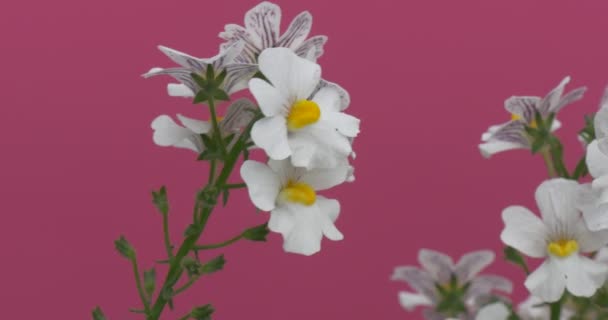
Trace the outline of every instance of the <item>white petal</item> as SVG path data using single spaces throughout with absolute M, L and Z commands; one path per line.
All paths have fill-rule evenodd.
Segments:
M 279 233 L 285 238 L 291 232 L 295 225 L 295 218 L 293 213 L 285 207 L 279 207 L 274 209 L 271 213 L 270 218 L 268 223 L 268 227 L 271 231 Z
M 588 229 L 584 219 L 580 218 L 579 220 L 573 228 L 575 229 L 576 239 L 577 240 L 580 252 L 588 253 L 597 251 L 603 247 L 608 243 L 608 230 L 592 231 Z
M 608 137 L 608 87 L 606 87 L 600 103 L 600 107 L 594 118 L 594 127 L 597 139 Z
M 431 306 L 432 304 L 430 299 L 424 295 L 420 294 L 416 294 L 402 291 L 403 292 L 399 292 L 399 301 L 402 307 L 409 311 L 413 310 L 419 306 Z
M 545 181 L 537 188 L 535 195 L 536 201 L 541 213 L 543 220 L 548 227 L 550 232 L 563 231 L 563 227 L 573 226 L 579 218 L 578 203 L 581 192 L 581 188 L 577 181 L 559 178 Z
M 258 58 L 260 70 L 272 84 L 282 92 L 289 94 L 289 98 L 296 100 L 307 99 L 313 91 L 319 82 L 321 77 L 321 69 L 318 64 L 297 56 L 294 52 L 287 48 L 270 48 L 263 51 Z
M 209 122 L 190 118 L 180 115 L 182 114 L 177 114 L 178 118 L 185 127 L 198 134 L 208 133 L 211 130 L 212 126 Z
M 314 190 L 319 191 L 331 188 L 344 182 L 345 182 L 348 175 L 350 166 L 346 165 L 342 165 L 335 168 L 317 169 L 313 169 L 306 171 L 299 181 L 309 184 Z
M 598 178 L 602 176 L 608 175 L 608 155 L 600 150 L 600 144 L 598 140 L 594 140 L 588 145 L 587 149 L 586 158 L 586 162 L 590 173 L 593 177 Z M 601 139 L 601 141 L 608 141 L 608 139 L 604 138 L 606 139 Z
M 608 247 L 603 247 L 597 252 L 594 258 L 594 260 L 603 264 L 608 265 Z
M 496 302 L 485 306 L 481 309 L 479 311 L 474 320 L 507 320 L 511 313 L 509 309 L 501 302 Z
M 241 176 L 247 186 L 250 197 L 255 206 L 262 210 L 267 211 L 273 210 L 275 207 L 275 203 L 281 187 L 280 182 L 276 174 L 266 165 L 256 161 L 248 160 L 243 163 L 240 170 Z
M 323 114 L 323 118 L 330 124 L 342 134 L 347 137 L 356 137 L 359 132 L 360 120 L 353 116 L 340 112 L 328 112 Z
M 494 290 L 503 292 L 507 293 L 511 293 L 513 288 L 512 282 L 504 277 L 492 275 L 481 275 L 471 280 L 471 284 L 467 292 L 467 299 L 475 299 L 480 296 L 489 294 Z
M 477 251 L 466 254 L 460 258 L 454 269 L 454 271 L 460 283 L 466 283 L 473 279 L 479 272 L 493 262 L 495 255 L 492 251 L 486 250 L 480 250 L 482 251 Z
M 558 105 L 560 99 L 563 93 L 565 87 L 571 80 L 569 76 L 566 76 L 557 86 L 544 97 L 540 104 L 540 112 L 546 113 L 553 112 Z
M 257 121 L 253 126 L 251 133 L 251 138 L 256 145 L 264 150 L 271 159 L 281 160 L 290 156 L 292 151 L 291 151 L 287 136 L 287 128 L 285 123 L 285 119 L 281 116 L 276 116 L 272 117 L 268 117 Z
M 313 95 L 312 100 L 317 103 L 322 113 L 334 112 L 338 112 L 342 111 L 340 94 L 336 86 L 327 85 L 322 87 Z
M 451 277 L 452 271 L 454 267 L 452 259 L 448 256 L 440 252 L 428 249 L 422 249 L 419 251 L 418 258 L 419 262 L 430 275 L 440 283 L 447 283 Z
M 288 140 L 290 148 L 292 152 L 292 162 L 294 166 L 309 168 L 329 168 L 334 167 L 344 162 L 344 161 L 352 151 L 352 147 L 349 140 L 323 121 L 319 122 L 289 134 Z
M 549 318 L 549 308 L 540 298 L 530 295 L 526 300 L 518 305 L 517 310 L 518 314 L 525 320 L 540 320 Z
M 317 196 L 316 203 L 318 207 L 321 214 L 322 230 L 324 235 L 329 239 L 335 241 L 343 240 L 344 237 L 342 233 L 338 230 L 334 224 L 338 217 L 340 212 L 340 205 L 338 201 L 333 199 L 328 199 L 321 196 Z
M 248 32 L 253 36 L 255 36 L 257 44 L 262 48 L 266 48 L 274 46 L 279 37 L 279 27 L 281 19 L 281 10 L 278 5 L 264 1 L 248 11 L 245 16 L 245 26 Z
M 306 40 L 296 48 L 295 48 L 294 52 L 299 56 L 304 57 L 311 61 L 316 61 L 324 52 L 324 45 L 328 40 L 327 36 L 321 36 L 314 36 Z
M 152 121 L 151 126 L 154 131 L 153 140 L 158 146 L 171 146 L 187 148 L 192 150 L 198 152 L 197 146 L 188 139 L 196 135 L 194 132 L 189 129 L 180 126 L 175 123 L 172 118 L 166 115 L 160 115 Z
M 312 15 L 308 11 L 304 11 L 294 18 L 288 28 L 278 41 L 277 46 L 291 48 L 292 50 L 298 47 L 307 37 L 310 31 L 312 24 Z
M 479 144 L 479 148 L 482 155 L 486 158 L 488 158 L 497 153 L 510 150 L 519 149 L 527 149 L 528 146 L 513 142 L 499 141 L 494 141 L 490 142 Z
M 554 302 L 560 299 L 566 286 L 566 280 L 561 270 L 553 261 L 553 259 L 547 259 L 533 272 L 527 277 L 524 284 L 531 293 L 546 302 Z
M 206 70 L 206 65 L 200 59 L 174 49 L 159 45 L 157 48 L 173 61 L 183 67 L 189 68 L 193 68 L 199 71 Z
M 260 79 L 254 78 L 249 81 L 249 88 L 259 105 L 262 112 L 265 116 L 270 117 L 282 114 L 282 111 L 289 106 L 289 102 L 285 93 L 280 91 L 265 81 Z
M 437 297 L 437 294 L 435 286 L 435 281 L 429 273 L 416 267 L 410 266 L 399 266 L 401 267 L 396 267 L 390 280 L 405 281 L 411 288 L 424 295 L 432 301 L 435 302 Z
M 167 85 L 167 91 L 169 96 L 180 97 L 189 98 L 194 97 L 194 94 L 191 89 L 187 86 L 183 84 L 182 84 L 171 83 Z
M 590 184 L 581 185 L 581 191 L 578 203 L 579 209 L 583 212 L 583 217 L 587 227 L 591 231 L 596 231 L 606 229 L 608 229 L 608 204 L 602 204 L 600 201 L 600 196 L 603 190 L 594 190 Z
M 598 288 L 602 286 L 608 272 L 608 266 L 596 262 L 586 257 L 579 256 L 578 254 L 574 254 L 564 259 L 556 259 L 556 263 L 560 266 L 566 278 L 567 290 L 575 296 L 589 297 L 593 295 Z
M 519 206 L 511 206 L 502 211 L 502 217 L 505 227 L 500 235 L 502 242 L 520 251 L 529 256 L 539 258 L 546 256 L 546 245 L 545 238 L 548 233 L 546 227 L 540 219 L 526 208 Z
M 321 241 L 323 236 L 322 225 L 319 209 L 316 205 L 307 206 L 296 204 L 291 204 L 285 207 L 292 212 L 294 221 L 294 227 L 286 234 L 284 234 L 284 243 L 283 247 L 285 251 L 305 255 L 311 255 L 321 250 Z

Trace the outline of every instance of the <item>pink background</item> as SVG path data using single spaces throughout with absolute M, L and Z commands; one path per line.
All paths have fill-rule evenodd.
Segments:
M 589 85 L 587 97 L 559 114 L 566 127 L 562 130 L 570 167 L 583 152 L 574 135 L 582 125 L 582 115 L 594 111 L 608 76 L 605 63 L 608 56 L 606 3 L 601 1 L 328 1 L 282 2 L 284 27 L 299 11 L 310 10 L 315 17 L 313 33 L 330 36 L 321 62 L 325 78 L 341 83 L 352 95 L 351 113 L 362 119 L 362 132 L 355 144 L 357 181 L 328 192 L 343 203 L 338 226 L 347 237 L 341 242 L 324 241 L 322 252 L 312 258 L 282 253 L 280 236 L 272 233 L 267 244 L 242 242 L 224 251 L 228 261 L 225 271 L 201 280 L 192 291 L 177 299 L 177 312 L 167 313 L 166 319 L 175 319 L 195 304 L 214 303 L 217 319 L 415 319 L 397 304 L 397 292 L 407 286 L 389 281 L 394 266 L 415 263 L 418 248 L 428 247 L 458 255 L 477 248 L 500 250 L 501 210 L 512 203 L 534 207 L 533 191 L 546 174 L 541 160 L 524 151 L 507 153 L 485 161 L 476 150 L 480 134 L 490 125 L 508 120 L 509 115 L 503 110 L 503 100 L 513 94 L 543 95 L 566 75 L 574 77 L 571 87 Z M 112 241 L 123 233 L 136 247 L 143 267 L 162 257 L 160 219 L 150 202 L 149 192 L 165 183 L 172 203 L 172 228 L 176 241 L 189 220 L 193 194 L 206 178 L 206 170 L 189 151 L 155 147 L 151 140 L 150 121 L 159 114 L 205 115 L 187 100 L 171 98 L 164 93 L 168 78 L 144 80 L 139 76 L 153 66 L 173 66 L 155 47 L 159 43 L 199 56 L 213 56 L 220 42 L 216 35 L 229 22 L 241 23 L 244 13 L 258 1 L 159 1 L 5 0 L 0 3 L 0 141 L 2 152 L 0 171 L 3 221 L 0 225 L 0 300 L 2 319 L 87 319 L 93 306 L 100 304 L 110 319 L 141 319 L 126 310 L 139 304 L 129 264 L 115 253 Z M 205 241 L 218 242 L 268 218 L 255 212 L 244 191 L 234 193 L 229 208 L 214 213 Z M 499 260 L 489 270 L 522 280 L 521 271 Z M 519 283 L 514 294 L 519 300 L 526 293 Z

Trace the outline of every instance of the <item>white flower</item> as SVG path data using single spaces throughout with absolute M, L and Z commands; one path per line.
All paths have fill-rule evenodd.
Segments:
M 512 206 L 505 209 L 502 215 L 505 227 L 501 234 L 501 240 L 508 245 L 531 257 L 540 258 L 546 258 L 542 265 L 527 277 L 525 285 L 531 293 L 546 302 L 553 302 L 559 300 L 566 288 L 574 296 L 590 297 L 604 282 L 608 273 L 608 267 L 592 260 L 580 253 L 597 251 L 608 242 L 608 232 L 592 232 L 586 226 L 576 206 L 576 202 L 580 192 L 580 187 L 576 181 L 561 179 L 552 179 L 542 183 L 536 190 L 536 201 L 542 216 L 542 220 L 526 208 L 519 206 Z
M 293 19 L 288 29 L 280 36 L 281 9 L 278 5 L 268 2 L 262 2 L 247 12 L 245 16 L 244 23 L 245 27 L 234 24 L 229 24 L 225 26 L 225 31 L 219 34 L 220 38 L 228 40 L 219 47 L 222 51 L 236 43 L 243 42 L 245 45 L 241 53 L 236 57 L 235 61 L 239 63 L 255 64 L 257 56 L 265 49 L 276 47 L 286 47 L 293 51 L 299 56 L 314 61 L 323 54 L 323 46 L 327 40 L 327 36 L 316 36 L 306 39 L 310 31 L 312 24 L 312 17 L 310 13 L 306 11 L 301 13 Z
M 528 298 L 518 305 L 517 312 L 521 320 L 548 320 L 550 317 L 550 311 L 549 306 L 545 303 L 540 298 L 530 295 Z M 571 310 L 566 307 L 566 304 L 564 304 L 560 313 L 560 320 L 569 320 L 574 314 Z
M 448 291 L 453 290 L 463 290 L 467 284 L 468 286 L 461 302 L 471 309 L 476 309 L 476 304 L 479 297 L 491 294 L 495 290 L 511 293 L 512 285 L 510 281 L 502 277 L 491 275 L 478 275 L 481 270 L 493 262 L 495 256 L 493 252 L 485 250 L 472 252 L 464 255 L 455 265 L 451 257 L 436 251 L 425 249 L 421 249 L 418 256 L 422 269 L 412 266 L 403 266 L 395 268 L 392 279 L 406 282 L 416 293 L 403 291 L 398 294 L 400 303 L 408 312 L 419 306 L 437 306 L 441 301 L 442 297 L 437 287 L 443 288 Z M 435 309 L 427 309 L 424 314 L 427 319 L 444 318 Z M 455 280 L 455 288 L 451 281 Z
M 349 168 L 344 166 L 328 169 L 317 169 L 309 170 L 293 167 L 287 158 L 286 160 L 269 160 L 268 165 L 256 161 L 248 160 L 244 162 L 240 170 L 242 178 L 247 185 L 250 198 L 256 207 L 264 211 L 270 211 L 270 219 L 267 225 L 271 231 L 281 233 L 284 239 L 284 251 L 308 255 L 312 255 L 320 250 L 323 236 L 335 241 L 343 239 L 343 235 L 334 225 L 340 211 L 340 206 L 338 201 L 318 195 L 317 191 L 325 190 L 342 183 L 346 180 Z
M 254 124 L 251 133 L 252 139 L 257 146 L 265 150 L 270 158 L 280 160 L 290 157 L 294 166 L 310 168 L 325 168 L 337 166 L 353 152 L 350 139 L 358 135 L 359 129 L 359 119 L 342 112 L 347 106 L 348 99 L 342 90 L 338 89 L 337 85 L 321 82 L 321 69 L 319 65 L 299 57 L 289 50 L 284 48 L 267 49 L 259 56 L 260 70 L 271 83 L 259 79 L 252 79 L 249 84 L 250 90 L 255 97 L 265 117 Z
M 589 172 L 594 179 L 591 184 L 585 186 L 585 191 L 581 199 L 580 206 L 589 229 L 594 230 L 608 229 L 608 88 L 607 88 L 602 99 L 599 110 L 594 118 L 594 126 L 596 139 L 587 146 L 586 161 Z
M 167 75 L 171 76 L 180 82 L 180 84 L 169 84 L 167 88 L 169 95 L 183 97 L 194 97 L 196 93 L 200 90 L 200 86 L 194 81 L 191 75 L 193 73 L 197 74 L 204 78 L 209 65 L 213 66 L 216 75 L 219 75 L 224 69 L 226 72 L 226 77 L 222 85 L 222 89 L 229 95 L 247 87 L 247 82 L 257 71 L 257 66 L 250 64 L 235 64 L 234 60 L 240 53 L 243 49 L 243 43 L 235 43 L 217 55 L 211 58 L 197 58 L 170 48 L 159 46 L 159 50 L 169 57 L 171 60 L 180 65 L 180 67 L 168 68 L 153 68 L 143 76 L 146 78 L 161 75 Z
M 212 125 L 210 121 L 203 121 L 190 118 L 178 114 L 177 117 L 184 126 L 178 125 L 169 115 L 160 115 L 152 121 L 151 126 L 154 131 L 153 140 L 158 146 L 170 146 L 189 149 L 198 153 L 204 151 L 204 145 L 200 134 L 208 134 L 212 129 Z M 255 105 L 250 101 L 246 99 L 239 99 L 230 105 L 224 118 L 219 119 L 219 128 L 223 137 L 233 133 L 238 135 L 245 126 L 253 119 Z
M 543 98 L 532 96 L 513 96 L 505 101 L 505 109 L 512 115 L 510 121 L 499 125 L 490 126 L 487 132 L 484 133 L 481 138 L 482 142 L 479 146 L 481 152 L 484 157 L 489 157 L 496 153 L 508 150 L 517 149 L 531 149 L 531 143 L 528 138 L 525 131 L 526 126 L 534 127 L 537 125 L 535 119 L 535 113 L 538 111 L 544 120 L 551 113 L 556 113 L 567 105 L 582 98 L 586 88 L 582 87 L 574 90 L 562 96 L 566 84 L 570 81 L 570 77 L 566 77 L 550 92 Z M 554 120 L 551 130 L 557 130 L 560 126 L 559 121 Z

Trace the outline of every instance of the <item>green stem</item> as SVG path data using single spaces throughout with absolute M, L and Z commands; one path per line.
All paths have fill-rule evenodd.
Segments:
M 202 234 L 211 213 L 215 205 L 211 204 L 202 207 L 197 201 L 196 207 L 201 211 L 201 217 L 200 221 L 195 221 L 197 227 L 197 231 L 185 238 L 178 250 L 174 258 L 171 262 L 168 272 L 160 292 L 163 292 L 173 287 L 179 278 L 182 261 L 193 249 L 196 243 Z M 240 154 L 248 137 L 248 134 L 243 134 L 236 143 L 227 157 L 221 172 L 219 176 L 212 185 L 208 185 L 208 187 L 214 187 L 217 191 L 217 187 L 225 184 L 236 164 Z M 161 294 L 157 298 L 148 316 L 148 320 L 158 320 L 164 308 L 168 302 L 167 298 Z M 249 132 L 253 123 L 258 119 L 254 119 L 249 125 L 245 133 Z M 217 192 L 216 199 L 220 196 Z M 216 126 L 218 121 L 214 121 Z M 196 210 L 194 215 L 197 216 Z M 210 105 L 214 105 L 211 101 Z
M 181 287 L 175 290 L 173 294 L 173 296 L 177 296 L 179 294 L 183 292 L 193 285 L 198 279 L 198 277 L 193 277 L 189 279 L 188 282 Z
M 561 314 L 561 303 L 562 305 L 561 299 L 558 301 L 550 304 L 550 320 L 560 320 Z
M 163 214 L 163 224 L 164 242 L 168 257 L 169 261 L 173 258 L 173 254 L 172 247 L 170 240 L 169 229 L 169 225 L 168 214 Z
M 549 178 L 553 178 L 557 176 L 557 174 L 551 153 L 551 151 L 549 148 L 545 148 L 542 152 L 542 156 L 548 171 Z
M 244 234 L 241 234 L 228 240 L 220 243 L 204 245 L 199 245 L 194 247 L 193 249 L 199 251 L 197 250 L 202 250 L 215 249 L 225 247 L 236 242 L 244 237 Z
M 148 315 L 150 311 L 150 307 L 148 299 L 145 294 L 141 281 L 141 278 L 138 265 L 136 256 L 133 256 L 130 260 L 132 264 L 134 274 L 136 282 L 137 289 L 141 300 L 144 306 L 145 312 Z
M 216 174 L 217 162 L 216 160 L 211 160 L 210 163 L 210 171 L 208 179 L 208 184 L 212 184 Z
M 221 152 L 224 157 L 227 155 L 226 146 L 225 146 L 223 138 L 220 131 L 215 106 L 215 102 L 213 98 L 214 97 L 209 97 L 208 101 L 208 105 L 210 110 L 212 123 L 214 132 L 213 134 L 216 138 L 220 146 Z
M 244 183 L 240 183 L 238 184 L 226 184 L 225 183 L 224 188 L 229 189 L 233 189 L 246 188 L 247 185 Z

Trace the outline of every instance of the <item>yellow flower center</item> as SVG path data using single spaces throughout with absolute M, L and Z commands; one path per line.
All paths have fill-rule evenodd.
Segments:
M 309 206 L 315 203 L 316 199 L 316 194 L 314 189 L 309 185 L 305 183 L 301 182 L 297 182 L 289 181 L 286 187 L 281 190 L 280 196 L 284 199 L 290 202 L 299 203 L 304 205 Z
M 567 240 L 563 239 L 565 240 L 561 240 L 550 242 L 547 247 L 548 252 L 553 255 L 562 258 L 568 257 L 579 249 L 578 244 L 576 240 Z
M 515 121 L 523 119 L 520 115 L 513 113 L 511 116 L 511 120 Z M 536 120 L 532 120 L 528 125 L 532 128 L 537 128 L 537 124 Z
M 295 130 L 300 129 L 306 126 L 314 123 L 318 121 L 321 113 L 318 104 L 313 101 L 307 100 L 299 100 L 293 104 L 287 117 L 287 126 L 289 130 Z

